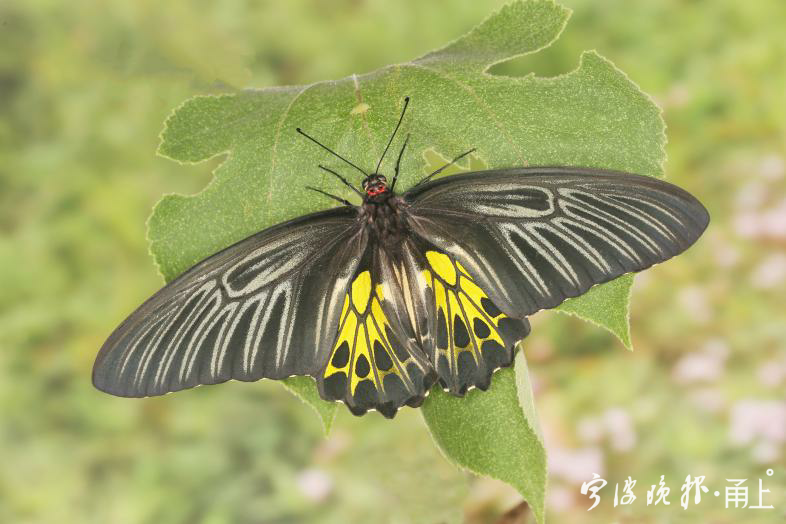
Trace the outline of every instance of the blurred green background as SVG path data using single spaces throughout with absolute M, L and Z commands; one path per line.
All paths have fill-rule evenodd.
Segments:
M 417 411 L 406 408 L 392 423 L 374 414 L 357 419 L 342 409 L 327 440 L 311 410 L 274 383 L 227 384 L 154 399 L 118 399 L 96 392 L 89 381 L 92 362 L 103 340 L 126 315 L 162 284 L 147 252 L 144 221 L 163 192 L 194 193 L 208 183 L 219 158 L 192 167 L 156 157 L 159 130 L 170 111 L 191 95 L 229 91 L 238 87 L 309 83 L 363 72 L 416 57 L 470 29 L 503 1 L 242 1 L 202 2 L 0 0 L 0 523 L 14 523 L 494 522 L 520 499 L 510 487 L 456 470 L 435 449 Z M 667 176 L 705 202 L 714 220 L 704 237 L 685 255 L 637 276 L 631 317 L 635 352 L 629 354 L 609 333 L 564 315 L 542 311 L 533 320 L 533 333 L 525 342 L 550 455 L 549 516 L 552 522 L 782 522 L 786 517 L 786 187 L 786 5 L 785 1 L 563 0 L 576 11 L 563 37 L 549 50 L 496 67 L 495 72 L 552 76 L 575 68 L 581 50 L 594 48 L 618 65 L 663 107 L 669 136 Z M 764 481 L 766 510 L 724 508 L 711 491 L 724 489 L 728 479 L 749 479 L 751 506 L 758 502 L 758 478 Z M 683 511 L 678 502 L 686 475 L 705 475 L 710 490 L 696 510 Z M 609 482 L 595 511 L 579 490 L 595 471 Z M 646 490 L 665 474 L 671 506 L 646 506 Z M 614 484 L 636 478 L 634 504 L 613 508 Z

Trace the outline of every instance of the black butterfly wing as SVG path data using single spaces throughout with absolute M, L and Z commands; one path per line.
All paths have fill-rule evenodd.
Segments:
M 409 204 L 408 221 L 414 232 L 458 260 L 505 313 L 520 318 L 542 309 L 554 307 L 567 298 L 580 295 L 594 285 L 608 281 L 623 274 L 642 270 L 677 255 L 694 243 L 708 225 L 709 217 L 705 209 L 693 196 L 676 186 L 654 178 L 618 172 L 568 167 L 537 167 L 485 171 L 446 177 L 414 188 L 402 195 Z
M 98 389 L 117 395 L 134 397 L 158 395 L 203 384 L 220 383 L 232 378 L 246 381 L 317 373 L 328 357 L 331 342 L 335 337 L 346 288 L 366 248 L 367 239 L 356 218 L 357 210 L 349 208 L 339 208 L 310 215 L 272 227 L 235 244 L 199 263 L 156 293 L 125 320 L 105 342 L 94 364 L 93 381 Z

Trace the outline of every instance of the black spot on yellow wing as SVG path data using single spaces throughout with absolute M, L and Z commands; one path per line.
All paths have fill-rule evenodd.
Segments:
M 344 401 L 353 413 L 358 415 L 375 408 L 387 417 L 392 417 L 401 405 L 419 403 L 430 385 L 423 368 L 413 357 L 402 343 L 402 337 L 397 336 L 381 306 L 383 295 L 382 286 L 373 282 L 369 270 L 363 270 L 356 275 L 346 294 L 340 319 L 338 332 L 331 355 L 318 380 L 323 399 Z
M 498 317 L 502 313 L 491 300 L 486 297 L 482 297 L 480 301 L 481 306 L 484 311 L 490 316 L 494 318 Z
M 464 323 L 463 316 L 454 315 L 454 327 L 453 331 L 454 337 L 454 342 L 457 347 L 469 347 L 470 343 L 470 336 Z
M 349 360 L 349 345 L 345 339 L 338 347 L 334 353 L 331 362 L 332 366 L 336 368 L 342 368 L 346 366 Z
M 358 356 L 355 367 L 355 374 L 360 378 L 365 378 L 368 374 L 370 370 L 370 365 L 365 355 L 362 354 Z
M 487 338 L 490 334 L 490 330 L 487 324 L 479 318 L 475 318 L 473 321 L 473 329 L 476 336 L 482 339 Z
M 436 342 L 439 349 L 447 350 L 449 346 L 449 342 L 448 337 L 449 337 L 447 325 L 446 320 L 446 312 L 441 309 L 437 309 L 437 335 Z
M 464 395 L 471 385 L 485 390 L 490 383 L 491 375 L 495 369 L 512 364 L 514 344 L 529 333 L 528 321 L 509 317 L 502 312 L 479 286 L 461 264 L 446 254 L 431 250 L 425 253 L 429 267 L 422 272 L 427 286 L 431 289 L 436 315 L 436 349 L 432 361 L 443 387 L 455 395 Z
M 382 344 L 378 341 L 375 341 L 374 346 L 374 357 L 377 367 L 381 371 L 388 371 L 393 367 L 393 363 L 389 354 Z

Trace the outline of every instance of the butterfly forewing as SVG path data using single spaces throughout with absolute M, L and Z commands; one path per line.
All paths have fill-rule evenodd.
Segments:
M 204 260 L 163 288 L 140 307 L 114 332 L 103 346 L 94 366 L 93 381 L 99 389 L 121 396 L 142 396 L 157 395 L 198 385 L 222 382 L 229 379 L 254 380 L 316 373 L 327 354 L 336 333 L 344 292 L 367 244 L 367 236 L 357 223 L 355 209 L 341 208 L 311 215 L 262 231 Z
M 524 317 L 541 309 L 554 307 L 567 298 L 578 296 L 594 285 L 627 273 L 641 270 L 668 259 L 688 248 L 706 228 L 709 218 L 705 209 L 694 197 L 673 185 L 650 177 L 598 170 L 571 168 L 519 168 L 463 174 L 445 178 L 415 188 L 404 195 L 409 204 L 408 221 L 413 231 L 457 259 L 509 316 Z

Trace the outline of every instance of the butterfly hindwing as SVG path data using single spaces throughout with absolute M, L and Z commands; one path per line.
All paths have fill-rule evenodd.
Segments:
M 356 415 L 374 408 L 386 416 L 393 416 L 401 405 L 419 405 L 437 378 L 441 386 L 455 395 L 463 396 L 470 387 L 488 388 L 493 371 L 512 364 L 515 344 L 529 333 L 529 325 L 526 319 L 516 319 L 504 314 L 475 282 L 459 261 L 413 238 L 405 240 L 393 254 L 371 242 L 368 253 L 346 291 L 336 338 L 332 345 L 329 359 L 317 377 L 320 393 L 326 400 L 343 400 Z
M 397 309 L 383 306 L 389 304 L 395 289 L 390 282 L 384 283 L 379 279 L 380 270 L 374 271 L 373 266 L 361 264 L 345 293 L 336 338 L 332 345 L 329 358 L 316 377 L 321 396 L 328 400 L 343 400 L 354 414 L 361 414 L 370 409 L 375 409 L 390 418 L 404 404 L 419 405 L 435 379 L 421 349 L 416 346 L 405 325 L 401 324 L 396 313 Z M 373 259 L 378 253 L 370 253 L 366 260 Z
M 541 309 L 554 307 L 567 298 L 580 295 L 596 284 L 605 282 L 623 274 L 641 270 L 668 259 L 688 248 L 706 228 L 709 218 L 705 209 L 694 197 L 673 185 L 650 177 L 581 168 L 515 168 L 450 176 L 412 189 L 403 196 L 409 204 L 408 222 L 414 232 L 460 261 L 476 281 L 502 309 L 518 317 L 527 316 Z
M 497 368 L 509 366 L 513 360 L 515 344 L 529 333 L 529 324 L 527 320 L 510 317 L 502 311 L 497 306 L 473 279 L 461 262 L 447 254 L 432 248 L 425 251 L 426 266 L 422 273 L 425 284 L 430 292 L 435 322 L 435 344 L 430 350 L 430 360 L 437 372 L 441 385 L 454 395 L 464 395 L 471 386 L 484 390 L 488 388 L 492 374 Z

